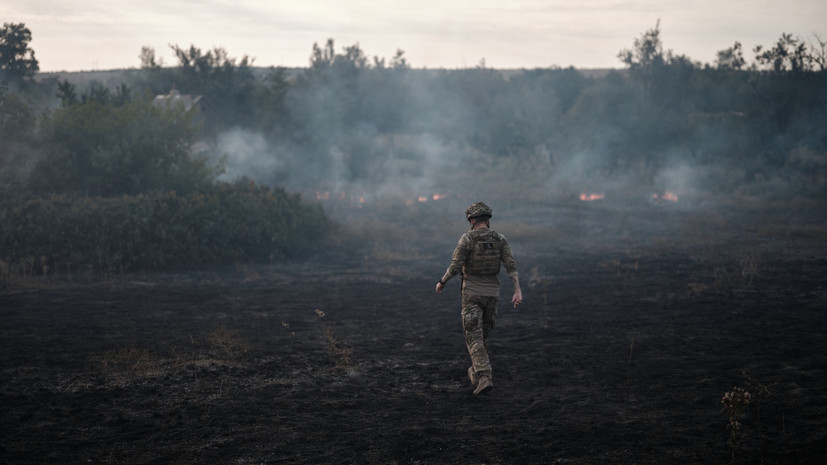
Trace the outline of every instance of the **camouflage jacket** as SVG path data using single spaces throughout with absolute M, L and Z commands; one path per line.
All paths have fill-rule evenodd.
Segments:
M 516 261 L 513 256 L 509 243 L 503 235 L 487 228 L 483 228 L 475 230 L 470 230 L 462 235 L 453 254 L 451 263 L 442 279 L 446 281 L 459 273 L 463 275 L 463 292 L 470 285 L 472 289 L 476 287 L 480 289 L 479 295 L 492 295 L 499 287 L 499 279 L 497 275 L 500 269 L 500 263 L 504 266 L 509 277 L 514 277 L 518 275 Z

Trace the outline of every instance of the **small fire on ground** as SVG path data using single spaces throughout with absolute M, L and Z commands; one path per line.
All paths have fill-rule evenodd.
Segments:
M 446 195 L 438 194 L 433 194 L 430 196 L 418 196 L 416 202 L 422 203 L 423 202 L 427 202 L 431 200 L 434 201 L 440 200 L 446 198 Z M 414 200 L 408 200 L 404 203 L 409 206 L 414 204 Z
M 652 194 L 652 200 L 657 203 L 664 201 L 674 202 L 678 202 L 678 197 L 674 192 L 666 191 L 662 194 L 657 194 L 659 193 Z
M 656 203 L 665 202 L 678 202 L 679 198 L 675 193 L 667 190 L 662 193 L 652 193 L 651 200 Z M 604 193 L 595 193 L 585 192 L 580 194 L 579 199 L 580 201 L 587 202 L 602 200 L 606 197 Z
M 601 200 L 605 198 L 605 194 L 599 193 L 581 193 L 579 199 L 582 201 L 590 201 Z

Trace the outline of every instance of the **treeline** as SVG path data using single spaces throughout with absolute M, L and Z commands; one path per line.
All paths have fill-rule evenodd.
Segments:
M 827 134 L 827 80 L 824 41 L 810 43 L 785 33 L 772 47 L 754 47 L 754 60 L 748 64 L 740 43 L 719 52 L 715 64 L 702 64 L 663 48 L 658 25 L 617 55 L 627 69 L 592 78 L 573 68 L 547 68 L 506 73 L 480 65 L 466 70 L 413 70 L 401 50 L 389 60 L 367 57 L 357 44 L 337 51 L 332 40 L 312 48 L 308 67 L 298 71 L 274 68 L 261 75 L 249 57 L 233 58 L 224 50 L 172 47 L 179 64 L 165 68 L 150 47 L 140 51 L 141 69 L 126 70 L 118 83 L 93 82 L 83 89 L 60 78 L 21 80 L 14 90 L 6 86 L 0 95 L 5 151 L 1 179 L 6 190 L 43 194 L 132 195 L 148 189 L 195 191 L 227 171 L 224 178 L 243 173 L 267 184 L 297 189 L 321 190 L 357 184 L 367 190 L 392 183 L 396 176 L 425 177 L 434 152 L 452 169 L 477 170 L 481 175 L 495 163 L 530 167 L 534 180 L 570 178 L 567 171 L 576 165 L 578 178 L 625 179 L 652 184 L 670 166 L 689 166 L 701 173 L 699 189 L 716 192 L 762 191 L 770 179 L 800 194 L 823 191 Z M 168 94 L 171 89 L 200 99 L 195 112 L 182 107 L 152 105 L 154 96 Z M 254 140 L 258 147 L 243 160 L 235 150 L 249 150 Z M 788 182 L 801 175 L 801 182 Z

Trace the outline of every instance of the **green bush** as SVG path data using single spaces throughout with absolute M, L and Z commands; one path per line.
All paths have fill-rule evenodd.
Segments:
M 308 251 L 326 230 L 327 222 L 320 206 L 303 203 L 297 194 L 289 194 L 279 188 L 268 188 L 244 181 L 233 184 L 221 184 L 198 193 L 179 195 L 174 192 L 146 195 L 115 197 L 85 197 L 74 199 L 62 196 L 8 200 L 0 208 L 0 260 L 10 264 L 33 262 L 62 269 L 69 263 L 72 268 L 89 267 L 105 271 L 154 270 L 226 264 L 242 261 L 277 260 Z
M 29 189 L 40 195 L 62 194 L 100 196 L 136 195 L 149 192 L 174 190 L 183 193 L 196 192 L 213 183 L 218 169 L 208 166 L 206 158 L 193 155 L 192 148 L 197 136 L 196 111 L 186 111 L 182 106 L 169 109 L 153 105 L 152 100 L 131 100 L 120 106 L 106 105 L 90 100 L 84 103 L 61 107 L 42 119 L 40 130 L 44 149 L 41 157 L 29 179 Z

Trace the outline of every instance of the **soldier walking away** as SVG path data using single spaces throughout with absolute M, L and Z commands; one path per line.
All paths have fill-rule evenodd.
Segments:
M 493 210 L 483 202 L 475 202 L 466 211 L 466 217 L 472 229 L 462 235 L 453 254 L 451 263 L 444 275 L 436 285 L 436 292 L 441 295 L 447 281 L 457 275 L 461 275 L 462 309 L 461 313 L 465 339 L 472 364 L 468 369 L 468 376 L 475 388 L 474 394 L 487 393 L 493 388 L 492 371 L 488 350 L 488 337 L 495 324 L 500 284 L 498 274 L 502 263 L 511 281 L 514 293 L 511 302 L 515 308 L 522 303 L 522 295 L 518 278 L 517 266 L 509 244 L 504 236 L 490 229 L 490 220 L 493 215 Z

